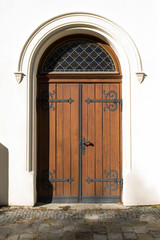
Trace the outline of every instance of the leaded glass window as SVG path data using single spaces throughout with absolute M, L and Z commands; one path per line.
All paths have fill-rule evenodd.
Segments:
M 100 45 L 90 40 L 84 39 L 73 39 L 75 40 L 70 40 L 63 43 L 58 46 L 50 53 L 45 62 L 43 66 L 43 71 L 46 72 L 76 72 L 99 71 L 114 72 L 116 71 L 114 62 L 108 52 Z

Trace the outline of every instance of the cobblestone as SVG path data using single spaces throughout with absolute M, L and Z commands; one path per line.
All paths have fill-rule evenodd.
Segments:
M 93 234 L 93 240 L 107 240 L 107 236 L 105 235 Z
M 125 225 L 121 227 L 121 231 L 125 233 L 131 233 L 135 231 L 133 229 L 132 226 L 129 225 L 125 226 Z
M 124 209 L 99 209 L 101 208 L 93 209 L 70 209 L 69 207 L 67 209 L 48 209 L 43 207 L 29 208 L 0 208 L 0 240 L 31 240 L 29 239 L 38 240 L 103 240 L 160 240 L 160 206 L 155 207 L 149 206 L 147 207 L 135 207 Z
M 160 238 L 160 229 L 159 227 L 159 231 L 153 231 L 152 233 L 153 237 Z
M 122 240 L 123 238 L 122 234 L 120 233 L 109 233 L 108 236 L 108 240 Z
M 10 237 L 9 235 L 7 239 L 10 240 L 18 240 L 19 236 L 20 235 L 10 235 Z
M 136 226 L 135 225 L 134 230 L 138 235 L 138 233 L 141 234 L 146 234 L 148 231 L 147 227 L 143 225 L 141 226 Z
M 135 233 L 133 232 L 131 232 L 127 233 L 129 232 L 123 234 L 125 240 L 136 240 L 137 238 Z

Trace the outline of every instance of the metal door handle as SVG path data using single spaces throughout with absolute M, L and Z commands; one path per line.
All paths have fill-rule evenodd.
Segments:
M 86 141 L 85 143 L 84 141 L 85 146 L 89 146 L 91 144 L 90 141 Z
M 94 146 L 94 144 L 89 141 L 87 141 L 84 143 L 85 145 L 86 146 L 88 147 L 89 146 Z
M 82 153 L 84 156 L 85 152 L 85 146 L 88 146 L 86 147 L 90 146 L 94 146 L 94 144 L 89 141 L 85 141 L 85 138 L 82 138 Z

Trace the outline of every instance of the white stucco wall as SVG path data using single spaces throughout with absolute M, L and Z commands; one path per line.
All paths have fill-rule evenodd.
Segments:
M 6 173 L 9 177 L 9 182 L 1 180 L 0 195 L 3 194 L 3 189 L 8 189 L 8 201 L 10 205 L 33 205 L 35 201 L 34 194 L 34 172 L 26 172 L 26 112 L 27 98 L 27 83 L 25 79 L 18 85 L 15 79 L 14 72 L 17 71 L 17 67 L 20 53 L 27 39 L 36 28 L 45 21 L 58 15 L 70 12 L 88 12 L 102 16 L 118 24 L 125 29 L 135 42 L 137 46 L 141 56 L 144 72 L 148 75 L 143 83 L 139 84 L 137 78 L 132 78 L 131 87 L 131 141 L 132 145 L 131 158 L 131 165 L 128 169 L 127 163 L 123 164 L 124 179 L 123 201 L 125 205 L 144 204 L 160 204 L 160 186 L 159 188 L 160 176 L 159 172 L 160 166 L 160 153 L 159 148 L 160 124 L 159 91 L 160 86 L 159 77 L 159 71 L 160 61 L 159 57 L 160 47 L 160 32 L 159 28 L 160 24 L 160 16 L 158 11 L 160 8 L 160 0 L 149 1 L 141 0 L 127 1 L 129 0 L 116 0 L 110 1 L 106 0 L 92 1 L 81 0 L 80 2 L 69 0 L 54 1 L 50 0 L 43 1 L 37 0 L 24 0 L 22 1 L 0 0 L 0 31 L 1 35 L 0 42 L 0 124 L 0 143 L 4 152 L 0 156 L 4 160 L 4 156 L 9 165 L 9 169 L 5 169 Z

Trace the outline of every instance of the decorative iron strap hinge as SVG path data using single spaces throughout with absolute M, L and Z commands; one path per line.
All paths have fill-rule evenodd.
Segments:
M 41 183 L 41 186 L 43 190 L 48 190 L 49 188 L 53 188 L 51 189 L 55 190 L 55 187 L 53 187 L 53 183 L 56 182 L 69 182 L 71 184 L 74 180 L 70 177 L 65 179 L 61 179 L 55 178 L 53 176 L 56 172 L 55 170 L 51 170 L 53 171 L 51 172 L 47 170 L 43 170 L 41 174 L 41 177 L 39 178 L 37 178 L 37 183 Z
M 118 178 L 118 172 L 115 170 L 110 170 L 107 174 L 107 172 L 105 169 L 104 172 L 106 174 L 106 178 L 102 179 L 92 179 L 89 177 L 86 179 L 84 180 L 89 183 L 92 182 L 106 182 L 105 190 L 105 192 L 107 188 L 110 190 L 115 191 L 118 187 L 118 183 L 120 183 L 121 187 L 121 192 L 123 189 L 123 180 L 122 178 Z
M 104 112 L 106 108 L 110 110 L 110 111 L 114 111 L 116 110 L 118 106 L 117 103 L 120 103 L 121 105 L 121 112 L 122 110 L 122 101 L 123 103 L 122 99 L 117 99 L 117 92 L 116 92 L 112 90 L 110 91 L 106 94 L 104 90 L 105 98 L 106 99 L 92 99 L 88 98 L 84 101 L 88 103 L 86 104 L 89 104 L 93 102 L 96 103 L 106 103 L 106 106 L 104 108 Z
M 50 92 L 46 90 L 47 91 L 43 91 L 41 94 L 41 98 L 39 100 L 37 97 L 37 106 L 39 102 L 40 104 L 41 102 L 41 108 L 44 110 L 48 110 L 52 108 L 54 110 L 55 110 L 55 106 L 54 108 L 53 103 L 63 103 L 68 102 L 70 104 L 75 101 L 70 97 L 67 99 L 53 99 L 53 95 L 55 94 L 55 90 L 53 90 L 53 93 Z

